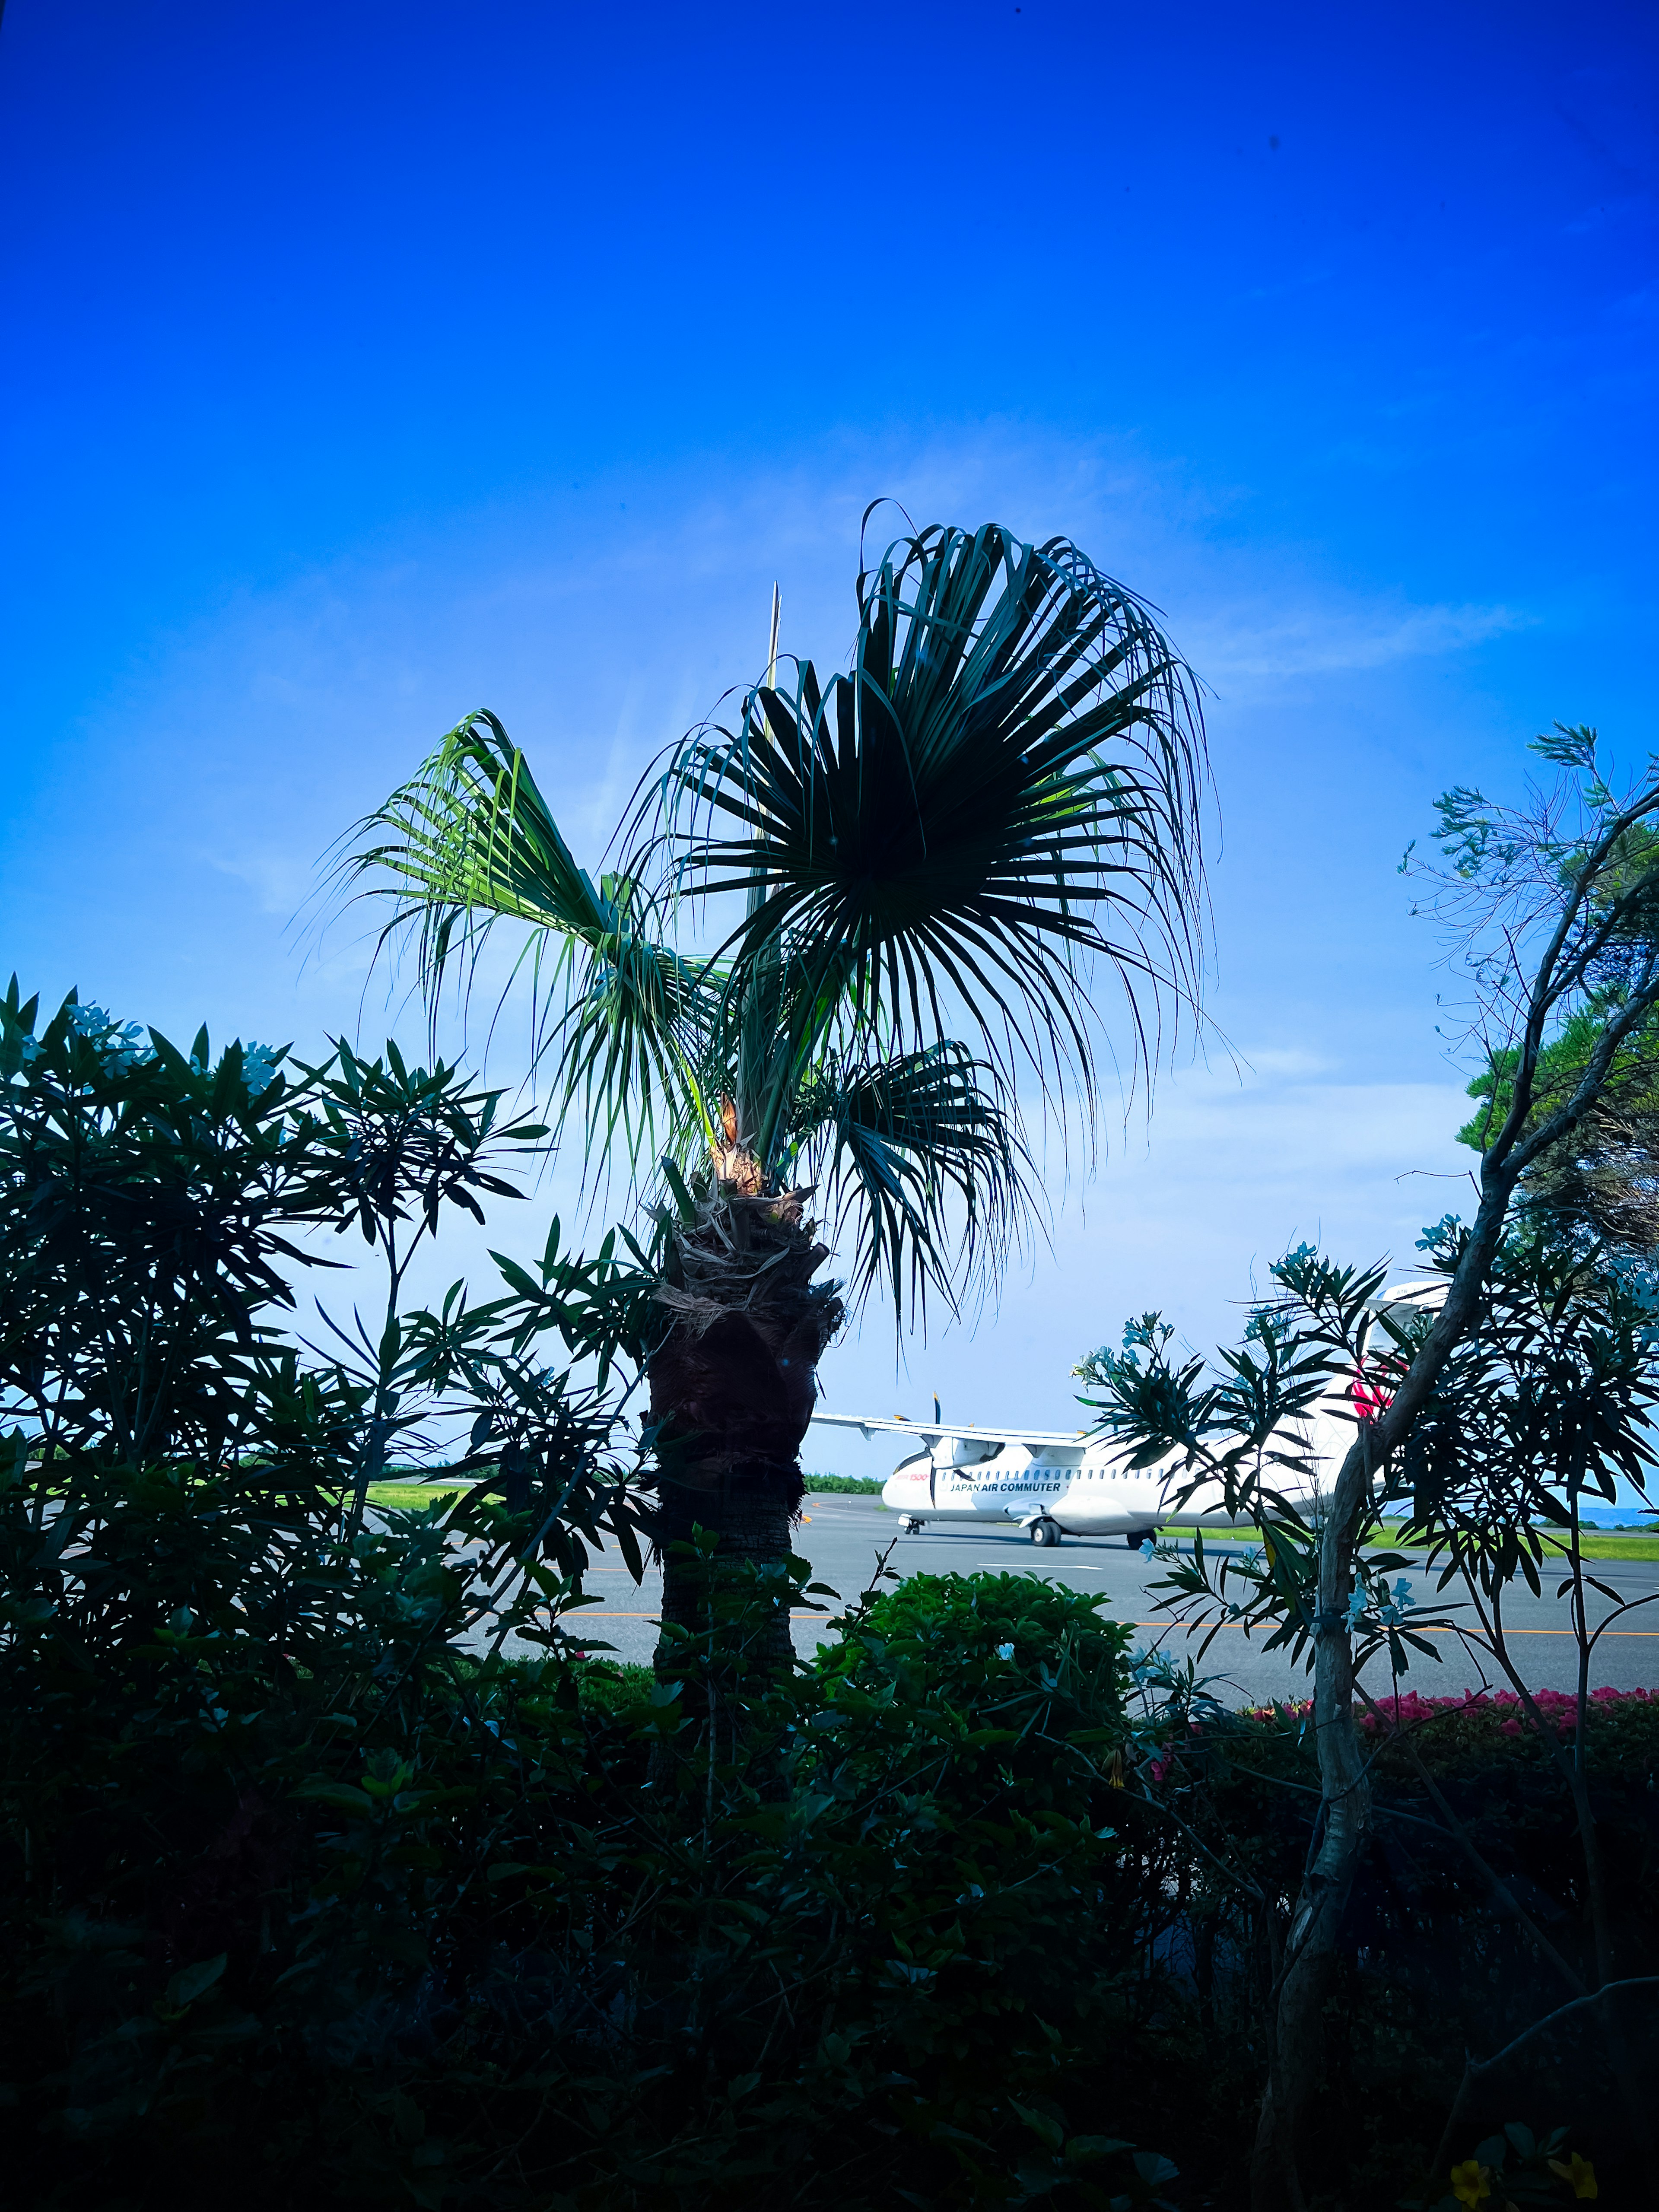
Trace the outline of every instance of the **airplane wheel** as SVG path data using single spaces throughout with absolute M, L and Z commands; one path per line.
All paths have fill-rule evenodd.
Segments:
M 1045 1547 L 1057 1545 L 1060 1539 L 1060 1529 L 1052 1521 L 1040 1520 L 1031 1525 L 1030 1540 L 1036 1546 Z
M 921 1533 L 924 1525 L 921 1521 L 907 1516 L 902 1523 L 902 1532 L 908 1534 Z
M 1138 1550 L 1142 1544 L 1149 1540 L 1157 1542 L 1157 1530 L 1152 1528 L 1132 1532 L 1125 1537 L 1126 1547 Z

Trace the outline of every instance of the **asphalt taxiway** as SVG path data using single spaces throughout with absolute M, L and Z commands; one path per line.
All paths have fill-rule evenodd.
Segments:
M 897 1575 L 982 1571 L 1035 1574 L 1045 1580 L 1105 1595 L 1107 1616 L 1133 1625 L 1138 1647 L 1159 1650 L 1178 1662 L 1198 1656 L 1199 1641 L 1159 1613 L 1152 1583 L 1168 1571 L 1117 1539 L 1068 1537 L 1057 1547 L 1038 1548 L 1015 1526 L 930 1526 L 912 1535 L 872 1497 L 838 1495 L 809 1499 L 795 1544 L 815 1573 L 850 1603 L 871 1581 L 883 1551 Z M 1607 1630 L 1593 1656 L 1592 1684 L 1620 1689 L 1659 1686 L 1659 1563 L 1597 1561 L 1594 1574 L 1626 1601 L 1654 1600 Z M 613 1551 L 595 1560 L 588 1589 L 601 1601 L 566 1621 L 624 1661 L 648 1662 L 656 1641 L 661 1578 L 651 1568 L 638 1586 Z M 1528 1686 L 1571 1690 L 1577 1683 L 1577 1648 L 1552 1577 L 1538 1599 L 1518 1583 L 1505 1601 L 1505 1618 Z M 1200 1664 L 1212 1693 L 1231 1706 L 1307 1695 L 1309 1677 L 1282 1652 L 1268 1654 L 1237 1625 L 1222 1627 Z M 1480 1666 L 1449 1628 L 1428 1635 L 1439 1663 L 1416 1657 L 1401 1686 L 1428 1696 L 1462 1695 L 1481 1686 Z M 791 1622 L 797 1650 L 805 1656 L 832 1635 L 837 1605 L 825 1600 L 824 1613 L 798 1613 Z M 1405 1570 L 1419 1613 L 1446 1613 L 1463 1594 L 1455 1587 L 1437 1597 L 1433 1579 L 1419 1571 Z M 1392 1689 L 1386 1661 L 1372 1661 L 1364 1680 L 1374 1696 Z M 1606 1619 L 1612 1604 L 1594 1597 L 1592 1623 Z

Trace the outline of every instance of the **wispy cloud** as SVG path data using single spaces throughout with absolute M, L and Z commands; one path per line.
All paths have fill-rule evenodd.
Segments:
M 1422 978 L 1366 891 L 1373 873 L 1392 894 L 1394 722 L 1373 743 L 1372 802 L 1346 830 L 1349 883 L 1332 899 L 1317 864 L 1332 820 L 1319 777 L 1332 757 L 1347 772 L 1375 669 L 1433 663 L 1521 626 L 1514 609 L 1369 599 L 1243 526 L 1249 487 L 1202 485 L 1115 441 L 1078 441 L 994 423 L 931 439 L 845 439 L 767 469 L 699 466 L 650 486 L 631 480 L 437 526 L 227 607 L 154 651 L 125 687 L 89 714 L 72 819 L 106 857 L 98 904 L 50 839 L 68 834 L 43 813 L 37 879 L 18 888 L 18 966 L 49 990 L 61 973 L 136 1017 L 315 1042 L 326 1032 L 419 1035 L 403 976 L 366 979 L 368 916 L 359 910 L 307 964 L 282 926 L 313 887 L 317 855 L 406 775 L 464 711 L 489 703 L 529 750 L 574 847 L 594 863 L 650 757 L 759 670 L 772 580 L 784 587 L 784 645 L 836 663 L 850 643 L 860 515 L 872 491 L 892 492 L 917 521 L 1000 520 L 1032 536 L 1063 530 L 1167 612 L 1176 640 L 1220 699 L 1211 727 L 1229 831 L 1217 879 L 1230 902 L 1218 1018 L 1242 1050 L 1167 1080 L 1126 1148 L 1115 1131 L 1093 1188 L 1055 1187 L 1056 1246 L 971 1337 L 957 1330 L 908 1356 L 918 1387 L 1037 1421 L 1066 1417 L 1069 1361 L 1133 1310 L 1161 1304 L 1196 1342 L 1225 1334 L 1257 1269 L 1302 1233 L 1358 1260 L 1409 1243 L 1453 1186 L 1395 1180 L 1411 1170 L 1453 1174 L 1462 1096 L 1438 1078 Z M 886 1402 L 894 1390 L 891 1327 L 876 1314 L 832 1362 L 836 1402 Z M 561 1171 L 528 1207 L 507 1207 L 489 1237 L 514 1250 L 574 1196 Z M 491 1054 L 492 1079 L 513 1080 L 523 1048 L 522 1000 L 514 998 Z M 503 971 L 491 955 L 476 1001 L 475 1057 Z M 1318 716 L 1279 711 L 1280 690 L 1320 681 Z M 903 523 L 890 507 L 871 525 L 875 543 Z M 1364 975 L 1365 1021 L 1341 1018 Z M 443 1268 L 478 1257 L 450 1243 Z
M 1393 663 L 1457 652 L 1530 624 L 1533 617 L 1504 605 L 1439 605 L 1409 608 L 1332 601 L 1304 603 L 1287 615 L 1280 603 L 1235 605 L 1183 624 L 1181 641 L 1194 665 L 1218 690 L 1241 680 L 1256 683 L 1287 678 L 1375 670 Z

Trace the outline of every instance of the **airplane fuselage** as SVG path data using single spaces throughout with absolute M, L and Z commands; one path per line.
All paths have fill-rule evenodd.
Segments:
M 1218 1482 L 1193 1483 L 1182 1455 L 1172 1453 L 1155 1465 L 1133 1468 L 1130 1448 L 1085 1433 L 995 1431 L 908 1422 L 902 1419 L 822 1413 L 815 1420 L 859 1430 L 867 1437 L 884 1431 L 903 1438 L 911 1450 L 883 1486 L 882 1502 L 911 1532 L 930 1524 L 1018 1524 L 1041 1545 L 1067 1535 L 1121 1536 L 1136 1544 L 1170 1522 L 1220 1531 L 1249 1528 L 1229 1511 Z M 1340 1458 L 1352 1431 L 1334 1404 L 1316 1409 L 1305 1430 L 1311 1455 L 1310 1476 L 1291 1485 L 1305 1507 L 1312 1507 L 1322 1463 Z
M 1151 1534 L 1161 1521 L 1164 1483 L 1145 1474 L 1130 1474 L 1103 1455 L 1091 1455 L 1079 1448 L 1008 1444 L 967 1464 L 939 1464 L 940 1453 L 926 1449 L 899 1465 L 883 1488 L 883 1504 L 910 1522 L 1047 1522 L 1063 1534 L 1142 1535 Z

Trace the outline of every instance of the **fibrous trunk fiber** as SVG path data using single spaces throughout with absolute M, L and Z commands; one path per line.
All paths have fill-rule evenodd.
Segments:
M 692 1224 L 678 1231 L 658 1298 L 672 1316 L 668 1334 L 649 1364 L 651 1419 L 657 1429 L 659 1504 L 654 1534 L 664 1561 L 663 1620 L 696 1628 L 702 1592 L 668 1547 L 698 1525 L 720 1535 L 722 1557 L 764 1562 L 788 1556 L 792 1528 L 804 1490 L 799 1455 L 816 1398 L 816 1364 L 843 1318 L 836 1285 L 811 1281 L 828 1253 L 804 1217 L 805 1192 L 765 1193 L 757 1176 L 719 1182 Z M 792 1660 L 788 1620 L 780 1613 L 757 1653 L 763 1665 L 784 1669 Z

